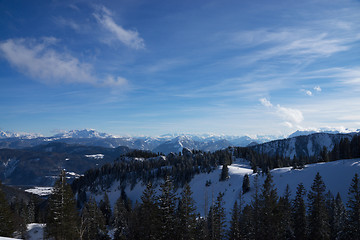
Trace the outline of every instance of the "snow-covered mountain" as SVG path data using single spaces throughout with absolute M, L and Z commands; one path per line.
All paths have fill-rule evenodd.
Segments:
M 335 134 L 325 133 L 316 133 L 309 135 L 303 135 L 295 137 L 280 140 L 276 140 L 253 146 L 251 148 L 257 152 L 266 154 L 270 156 L 275 156 L 275 155 L 293 158 L 295 156 L 305 156 L 310 157 L 315 155 L 319 155 L 320 152 L 325 146 L 329 152 L 332 150 L 335 144 L 339 144 L 341 139 L 347 138 L 351 141 L 352 137 L 358 132 L 352 132 L 354 133 L 343 134 L 339 133 Z
M 316 133 L 322 133 L 337 134 L 342 133 L 346 134 L 354 132 L 359 132 L 359 129 L 355 130 L 356 129 L 340 128 L 320 128 L 318 129 L 299 130 L 298 130 L 288 136 L 288 138 L 296 137 L 299 136 L 310 135 Z
M 84 129 L 82 130 L 72 130 L 60 133 L 53 136 L 55 138 L 115 138 L 115 136 L 110 134 L 105 133 L 101 133 L 93 129 Z
M 0 129 L 0 139 L 11 138 L 15 138 L 28 139 L 32 139 L 42 137 L 42 135 L 41 134 L 27 133 L 16 133 L 8 131 L 1 131 Z
M 194 149 L 213 152 L 217 150 L 224 149 L 230 146 L 237 146 L 244 147 L 250 145 L 256 150 L 273 155 L 277 153 L 284 156 L 292 156 L 300 154 L 311 155 L 319 152 L 325 145 L 330 151 L 336 142 L 343 137 L 340 133 L 345 132 L 345 134 L 350 140 L 353 133 L 348 133 L 352 130 L 346 129 L 324 129 L 304 131 L 297 131 L 290 135 L 290 137 L 284 140 L 277 140 L 286 136 L 279 136 L 262 135 L 254 136 L 233 136 L 210 134 L 168 134 L 155 137 L 119 137 L 109 134 L 99 132 L 93 129 L 73 130 L 57 134 L 51 137 L 41 137 L 35 134 L 19 134 L 0 131 L 0 148 L 21 148 L 30 147 L 51 142 L 62 142 L 70 144 L 79 144 L 89 146 L 97 146 L 111 148 L 115 148 L 121 146 L 125 146 L 133 149 L 148 150 L 156 153 L 161 152 L 165 154 L 172 152 L 176 153 L 181 152 L 184 147 Z M 313 134 L 325 134 L 314 137 Z M 303 138 L 309 137 L 309 141 Z
M 133 149 L 148 150 L 155 152 L 162 152 L 166 154 L 172 152 L 181 152 L 184 146 L 190 149 L 197 149 L 207 151 L 214 151 L 232 146 L 246 146 L 251 143 L 261 143 L 278 138 L 275 136 L 257 136 L 253 137 L 245 136 L 232 136 L 209 134 L 167 134 L 156 137 L 120 137 L 105 133 L 99 132 L 93 129 L 84 129 L 82 130 L 73 130 L 60 133 L 50 137 L 42 137 L 39 135 L 22 135 L 5 132 L 1 132 L 0 141 L 0 148 L 20 148 L 31 147 L 49 142 L 62 142 L 70 144 L 78 144 L 90 146 L 97 146 L 113 148 L 120 146 L 125 146 Z

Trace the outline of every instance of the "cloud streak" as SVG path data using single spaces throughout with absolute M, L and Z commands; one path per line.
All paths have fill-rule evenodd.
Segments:
M 81 62 L 75 57 L 66 53 L 60 53 L 52 48 L 50 47 L 58 41 L 54 38 L 43 38 L 42 40 L 26 39 L 9 39 L 0 43 L 0 55 L 9 62 L 14 68 L 38 81 L 48 84 L 61 83 L 80 83 L 91 84 L 97 86 L 120 86 L 126 84 L 126 79 L 120 78 L 116 80 L 106 79 L 105 81 L 94 76 L 93 67 L 91 64 Z
M 112 13 L 105 7 L 103 6 L 98 8 L 97 10 L 93 15 L 101 26 L 105 29 L 112 33 L 118 41 L 122 42 L 122 43 L 131 48 L 138 49 L 144 49 L 145 47 L 144 39 L 140 37 L 138 32 L 133 30 L 127 30 L 125 29 L 121 26 L 115 23 L 114 19 L 112 17 Z
M 296 57 L 296 59 L 291 61 L 301 61 L 310 59 L 314 59 L 322 57 L 327 57 L 339 52 L 345 51 L 350 49 L 350 44 L 360 38 L 357 35 L 341 38 L 337 36 L 332 36 L 326 32 L 320 33 L 305 29 L 293 29 L 291 28 L 287 29 L 280 29 L 277 31 L 272 31 L 265 29 L 250 31 L 246 31 L 235 34 L 231 37 L 231 42 L 241 48 L 262 48 L 250 56 L 240 57 L 241 62 L 244 62 L 250 64 L 263 60 L 279 57 Z

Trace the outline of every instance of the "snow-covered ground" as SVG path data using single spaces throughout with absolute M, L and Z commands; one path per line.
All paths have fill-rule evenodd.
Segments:
M 44 224 L 34 223 L 32 223 L 27 225 L 27 230 L 28 236 L 27 240 L 43 240 L 44 238 L 44 229 L 46 225 Z
M 306 165 L 304 169 L 298 170 L 294 170 L 290 167 L 275 169 L 271 171 L 275 185 L 277 189 L 279 196 L 283 195 L 287 184 L 288 184 L 292 193 L 293 198 L 296 192 L 296 188 L 299 183 L 303 183 L 306 190 L 309 190 L 317 172 L 320 173 L 327 188 L 335 195 L 339 192 L 345 204 L 346 203 L 348 190 L 352 179 L 355 173 L 360 173 L 360 159 L 351 159 L 347 160 L 341 160 L 333 162 L 312 164 Z M 225 208 L 229 214 L 234 203 L 238 198 L 240 191 L 242 191 L 242 184 L 244 175 L 249 174 L 251 186 L 251 191 L 243 195 L 244 203 L 250 203 L 254 192 L 254 180 L 255 176 L 246 161 L 238 158 L 229 168 L 229 172 L 230 178 L 225 181 L 219 181 L 222 166 L 209 174 L 203 173 L 195 176 L 190 183 L 191 188 L 193 192 L 193 197 L 196 202 L 198 212 L 203 216 L 213 201 L 215 201 L 219 192 L 224 192 Z M 131 190 L 129 186 L 125 189 L 128 197 L 135 203 L 136 201 L 141 202 L 140 198 L 145 187 L 142 183 L 139 183 Z M 107 191 L 112 207 L 120 196 L 119 182 L 115 182 Z M 258 182 L 261 189 L 266 176 L 259 174 Z M 103 198 L 103 195 L 94 196 L 98 202 Z M 211 181 L 210 186 L 206 187 L 206 183 Z M 181 189 L 177 191 L 180 193 Z
M 32 224 L 27 224 L 27 235 L 25 239 L 28 240 L 43 240 L 44 238 L 44 229 L 46 225 L 47 224 L 34 223 L 30 223 Z M 0 235 L 0 240 L 14 240 L 18 238 L 13 238 L 1 237 Z
M 104 158 L 104 154 L 94 154 L 90 155 L 85 155 L 85 157 L 90 158 L 97 159 L 95 160 L 102 159 Z
M 35 187 L 33 188 L 24 190 L 27 192 L 41 196 L 47 196 L 51 194 L 53 187 Z

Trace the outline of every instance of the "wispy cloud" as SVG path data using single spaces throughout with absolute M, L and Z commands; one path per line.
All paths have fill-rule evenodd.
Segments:
M 274 113 L 285 121 L 283 124 L 286 126 L 291 127 L 295 126 L 297 127 L 304 119 L 303 115 L 301 111 L 297 109 L 283 107 L 278 104 L 275 107 L 268 99 L 264 98 L 259 99 L 259 100 L 262 105 L 268 108 L 274 112 L 272 113 Z
M 109 78 L 105 80 L 100 79 L 94 76 L 93 67 L 91 64 L 81 62 L 75 57 L 66 53 L 61 53 L 53 49 L 51 46 L 55 44 L 58 40 L 50 37 L 51 38 L 43 38 L 42 40 L 28 39 L 9 39 L 0 43 L 0 55 L 4 58 L 15 68 L 25 74 L 37 80 L 47 84 L 60 83 L 84 83 L 99 86 L 120 86 L 126 84 L 126 79 L 118 77 L 117 80 Z
M 78 31 L 83 30 L 81 29 L 85 26 L 80 26 L 79 24 L 74 21 L 70 19 L 66 19 L 62 17 L 55 17 L 54 20 L 55 23 L 61 26 L 73 28 L 71 29 Z
M 345 51 L 351 48 L 350 44 L 358 40 L 360 37 L 354 34 L 350 36 L 342 37 L 337 35 L 333 36 L 326 31 L 320 32 L 308 29 L 289 28 L 287 29 L 280 29 L 276 31 L 272 31 L 268 29 L 262 29 L 258 30 L 241 32 L 234 34 L 230 37 L 233 47 L 242 48 L 253 48 L 254 50 L 250 56 L 244 56 L 240 57 L 239 62 L 251 64 L 259 61 L 279 57 L 296 57 L 291 61 L 301 61 L 323 57 L 327 57 L 339 52 Z M 262 50 L 256 50 L 260 48 Z
M 145 47 L 144 39 L 141 38 L 136 30 L 127 30 L 122 27 L 115 22 L 112 16 L 112 14 L 110 10 L 103 6 L 97 8 L 97 10 L 93 15 L 101 26 L 112 33 L 118 41 L 122 42 L 124 44 L 129 47 L 136 49 L 144 49 Z

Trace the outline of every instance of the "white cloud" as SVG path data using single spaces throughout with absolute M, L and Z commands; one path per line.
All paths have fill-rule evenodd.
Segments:
M 59 40 L 49 37 L 39 41 L 32 39 L 9 39 L 0 43 L 0 55 L 19 71 L 33 78 L 38 81 L 49 84 L 58 83 L 83 83 L 101 86 L 101 79 L 95 78 L 93 71 L 92 64 L 82 63 L 76 58 L 66 53 L 60 53 L 50 47 Z M 106 80 L 106 86 L 114 85 L 119 87 L 122 83 L 124 84 L 127 80 L 119 80 L 123 78 L 119 78 L 115 81 Z
M 312 96 L 313 95 L 311 91 L 309 90 L 305 90 L 305 94 L 309 96 Z
M 273 107 L 272 103 L 268 100 L 266 98 L 262 98 L 258 100 L 262 103 L 261 104 L 267 107 Z
M 262 103 L 261 104 L 273 110 L 275 114 L 284 120 L 285 122 L 283 123 L 285 126 L 292 127 L 301 123 L 304 119 L 303 115 L 301 111 L 297 109 L 283 107 L 278 104 L 279 105 L 274 106 L 270 101 L 265 98 L 262 98 L 258 100 Z
M 315 86 L 314 89 L 315 91 L 320 92 L 322 91 L 321 87 L 319 86 Z
M 304 120 L 303 115 L 301 111 L 297 109 L 287 108 L 278 105 L 277 104 L 276 109 L 277 114 L 285 120 L 289 122 L 292 122 L 298 124 L 302 122 Z
M 103 27 L 115 35 L 116 39 L 129 47 L 136 49 L 144 49 L 145 45 L 144 40 L 140 37 L 138 32 L 133 30 L 127 30 L 125 29 L 121 26 L 115 23 L 115 21 L 113 20 L 111 11 L 106 8 L 103 6 L 97 9 L 96 13 L 93 14 L 96 19 L 101 25 Z
M 117 77 L 116 79 L 112 76 L 108 76 L 108 78 L 104 80 L 102 85 L 105 86 L 110 86 L 108 87 L 115 86 L 124 86 L 128 85 L 128 81 L 124 78 L 120 77 Z

